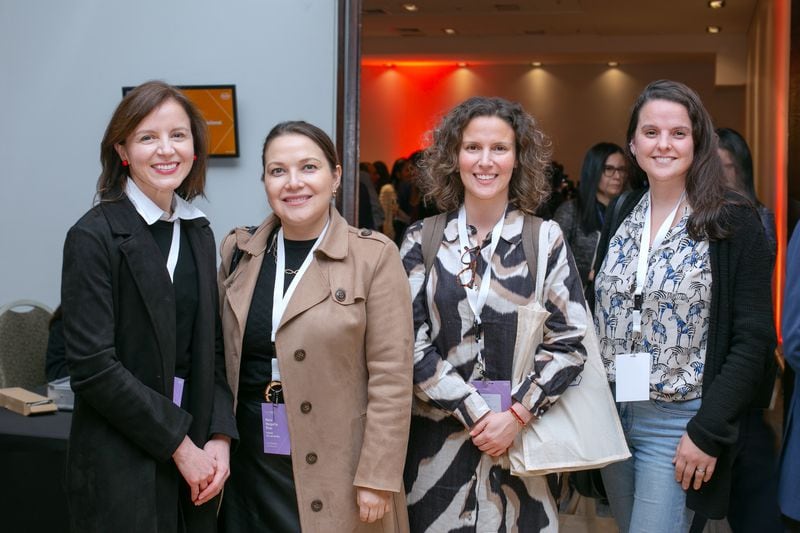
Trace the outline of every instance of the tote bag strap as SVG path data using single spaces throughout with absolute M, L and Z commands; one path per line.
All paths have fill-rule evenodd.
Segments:
M 522 244 L 524 253 L 528 264 L 529 272 L 533 279 L 535 288 L 535 294 L 539 303 L 544 307 L 544 301 L 543 288 L 546 271 L 548 255 L 548 242 L 549 224 L 537 216 L 525 214 L 523 222 L 522 235 Z
M 425 266 L 426 278 L 429 273 L 435 259 L 438 248 L 442 241 L 445 229 L 447 213 L 442 213 L 437 215 L 425 218 L 423 221 L 421 232 L 421 240 L 422 254 Z

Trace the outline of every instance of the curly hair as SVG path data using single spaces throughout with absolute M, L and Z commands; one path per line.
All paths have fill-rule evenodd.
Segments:
M 124 144 L 127 138 L 148 115 L 169 100 L 174 100 L 183 108 L 189 118 L 196 158 L 189 173 L 175 192 L 184 199 L 189 200 L 204 195 L 204 191 L 208 153 L 208 137 L 206 121 L 196 107 L 178 88 L 161 81 L 153 80 L 141 84 L 126 94 L 114 112 L 101 142 L 101 151 L 100 158 L 102 169 L 97 185 L 96 196 L 101 201 L 116 201 L 123 197 L 129 169 L 123 165 L 115 146 L 119 144 Z
M 729 233 L 726 218 L 726 206 L 733 203 L 745 205 L 749 203 L 742 195 L 737 194 L 726 185 L 721 162 L 717 151 L 718 141 L 711 118 L 697 93 L 687 86 L 679 82 L 668 80 L 658 80 L 649 84 L 638 97 L 633 107 L 627 131 L 626 154 L 633 169 L 641 170 L 630 147 L 638 126 L 640 113 L 645 104 L 653 100 L 665 100 L 679 104 L 685 108 L 692 125 L 692 138 L 694 146 L 693 160 L 687 172 L 685 187 L 687 199 L 693 211 L 688 220 L 687 229 L 690 237 L 697 240 L 725 238 Z
M 459 155 L 463 132 L 473 118 L 495 116 L 507 122 L 514 131 L 516 163 L 509 185 L 509 202 L 527 214 L 534 214 L 538 206 L 549 197 L 550 187 L 546 169 L 550 161 L 551 141 L 539 128 L 537 121 L 518 103 L 495 97 L 472 97 L 455 107 L 445 116 L 431 133 L 432 143 L 425 151 L 419 164 L 420 174 L 417 181 L 426 201 L 434 201 L 439 209 L 446 212 L 458 209 L 464 200 L 464 189 L 459 170 Z

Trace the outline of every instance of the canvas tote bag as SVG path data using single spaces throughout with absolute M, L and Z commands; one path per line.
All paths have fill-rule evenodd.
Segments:
M 539 420 L 533 420 L 520 431 L 508 452 L 512 474 L 520 477 L 599 468 L 611 463 L 628 459 L 630 455 L 601 359 L 592 319 L 587 306 L 587 330 L 583 342 L 587 352 L 587 359 L 583 370 L 552 407 Z M 517 336 L 514 353 L 512 391 L 534 367 L 534 355 L 542 341 L 544 323 L 550 313 L 545 309 L 543 292 L 549 248 L 548 244 L 549 226 L 552 222 L 540 221 L 538 236 L 534 233 L 536 224 L 526 224 L 528 231 L 523 230 L 523 243 L 535 246 L 534 250 L 525 249 L 531 275 L 536 272 L 535 285 L 536 300 L 518 308 Z M 531 265 L 536 257 L 536 265 Z

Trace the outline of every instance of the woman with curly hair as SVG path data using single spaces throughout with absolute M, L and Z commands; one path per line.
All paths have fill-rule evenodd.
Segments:
M 447 113 L 433 133 L 433 142 L 423 155 L 419 184 L 426 197 L 446 213 L 443 234 L 434 236 L 439 242 L 429 272 L 423 254 L 423 227 L 430 219 L 415 223 L 407 231 L 401 251 L 412 291 L 415 334 L 414 373 L 415 394 L 405 479 L 412 532 L 471 531 L 557 531 L 557 511 L 545 477 L 518 478 L 511 475 L 507 451 L 522 427 L 536 422 L 582 370 L 586 353 L 583 342 L 587 321 L 579 274 L 557 225 L 550 225 L 548 236 L 549 259 L 544 282 L 545 300 L 550 316 L 544 324 L 543 342 L 538 346 L 534 364 L 522 381 L 511 386 L 518 309 L 538 300 L 522 244 L 523 223 L 533 223 L 532 214 L 548 192 L 546 172 L 551 145 L 534 120 L 519 104 L 498 98 L 473 97 Z

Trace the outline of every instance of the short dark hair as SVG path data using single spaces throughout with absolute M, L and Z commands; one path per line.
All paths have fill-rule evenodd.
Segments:
M 670 80 L 658 80 L 649 84 L 638 97 L 633 107 L 626 136 L 626 149 L 632 168 L 641 170 L 631 149 L 632 142 L 638 125 L 640 112 L 643 106 L 652 100 L 665 100 L 679 104 L 685 108 L 692 126 L 692 138 L 694 146 L 693 160 L 687 172 L 685 188 L 688 201 L 693 211 L 688 220 L 687 227 L 690 236 L 695 240 L 724 238 L 728 233 L 723 214 L 727 203 L 733 201 L 728 192 L 719 156 L 717 152 L 718 142 L 711 118 L 697 93 L 683 83 Z
M 464 188 L 459 173 L 458 158 L 464 130 L 472 119 L 480 117 L 498 117 L 510 125 L 515 134 L 515 152 L 517 164 L 512 174 L 509 186 L 509 202 L 525 213 L 533 214 L 540 203 L 548 197 L 550 189 L 547 168 L 550 161 L 551 145 L 549 138 L 541 131 L 536 120 L 518 103 L 495 97 L 472 97 L 452 109 L 440 122 L 432 132 L 432 143 L 425 151 L 419 166 L 421 173 L 418 179 L 418 185 L 425 195 L 425 200 L 433 200 L 441 211 L 451 211 L 456 209 L 464 202 Z
M 175 192 L 184 199 L 189 200 L 204 194 L 208 151 L 208 138 L 206 122 L 195 106 L 178 88 L 161 81 L 153 80 L 141 84 L 126 94 L 113 113 L 102 140 L 100 158 L 102 169 L 98 180 L 96 194 L 100 201 L 115 201 L 121 199 L 124 194 L 128 168 L 122 165 L 121 159 L 115 147 L 118 143 L 124 145 L 127 138 L 148 115 L 169 100 L 174 100 L 181 106 L 189 117 L 194 149 L 196 158 L 189 173 Z
M 317 145 L 322 151 L 329 164 L 332 171 L 340 164 L 335 146 L 332 140 L 323 130 L 316 126 L 304 121 L 285 121 L 274 126 L 267 135 L 264 141 L 261 154 L 262 168 L 261 181 L 265 180 L 265 167 L 266 165 L 265 154 L 271 142 L 280 136 L 293 134 L 305 136 Z

